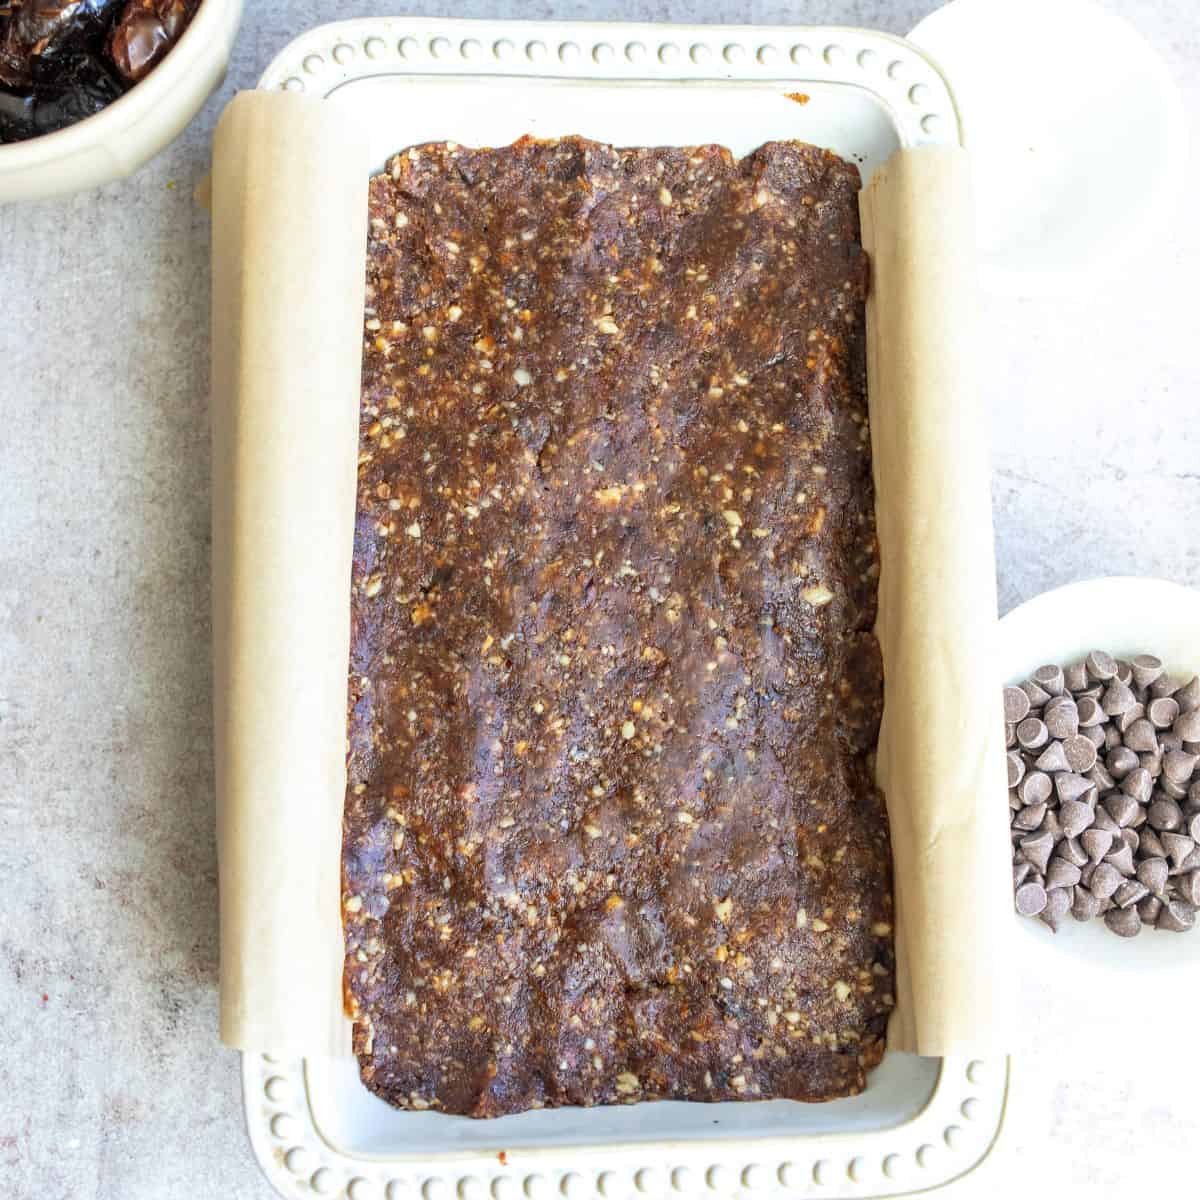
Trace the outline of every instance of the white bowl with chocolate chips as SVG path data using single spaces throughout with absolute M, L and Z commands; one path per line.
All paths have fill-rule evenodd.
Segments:
M 1122 961 L 1150 968 L 1200 964 L 1200 932 L 1196 932 L 1200 889 L 1200 593 L 1162 580 L 1110 577 L 1073 584 L 1042 595 L 1012 611 L 1000 622 L 1012 834 L 1015 906 L 1021 917 L 1023 967 L 1040 960 L 1049 948 L 1074 955 L 1081 970 L 1091 963 L 1103 971 Z

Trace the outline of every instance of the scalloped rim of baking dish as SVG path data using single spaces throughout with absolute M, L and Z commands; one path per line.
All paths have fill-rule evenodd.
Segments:
M 281 1196 L 346 1195 L 351 1200 L 551 1200 L 612 1200 L 617 1197 L 750 1195 L 767 1198 L 810 1193 L 847 1200 L 906 1195 L 943 1185 L 974 1170 L 987 1157 L 1002 1130 L 1010 1083 L 1010 1059 L 941 1059 L 932 1094 L 913 1117 L 884 1129 L 794 1136 L 718 1137 L 639 1143 L 589 1143 L 536 1148 L 399 1155 L 351 1153 L 336 1146 L 320 1128 L 313 1107 L 313 1088 L 320 1085 L 321 1063 L 245 1053 L 242 1072 L 248 1133 L 260 1167 Z
M 691 1106 L 705 1114 L 695 1133 L 638 1141 L 634 1135 L 524 1137 L 509 1144 L 495 1122 L 496 1138 L 401 1153 L 381 1153 L 343 1144 L 327 1120 L 337 1070 L 327 1062 L 244 1054 L 243 1079 L 248 1129 L 255 1156 L 280 1195 L 346 1195 L 351 1200 L 567 1198 L 753 1194 L 765 1197 L 818 1191 L 839 1198 L 899 1195 L 942 1185 L 978 1167 L 1002 1129 L 1011 1066 L 1007 1059 L 943 1059 L 913 1105 L 878 1108 L 874 1125 L 859 1112 L 853 1126 L 807 1131 L 740 1118 L 719 1134 L 708 1132 L 712 1117 L 723 1109 L 760 1110 L 760 1105 Z M 631 86 L 720 88 L 728 96 L 808 90 L 821 103 L 805 107 L 806 135 L 819 142 L 823 109 L 837 110 L 839 99 L 869 100 L 875 120 L 882 113 L 894 134 L 893 145 L 904 147 L 962 141 L 961 129 L 951 87 L 927 55 L 902 39 L 868 30 L 826 27 L 756 27 L 382 18 L 339 22 L 315 28 L 292 41 L 266 69 L 258 86 L 328 97 L 351 84 L 392 76 L 419 85 L 504 86 L 551 99 L 558 84 L 611 90 Z M 866 147 L 855 156 L 867 178 L 887 147 Z M 900 1068 L 927 1075 L 891 1051 Z M 428 1122 L 447 1119 L 433 1114 L 403 1114 Z M 471 141 L 470 128 L 455 128 L 457 139 Z

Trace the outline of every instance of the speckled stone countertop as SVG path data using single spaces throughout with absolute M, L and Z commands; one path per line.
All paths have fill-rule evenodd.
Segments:
M 310 25 L 397 6 L 335 0 L 252 0 L 227 81 L 180 140 L 130 180 L 70 199 L 0 208 L 0 880 L 0 1184 L 12 1200 L 269 1197 L 244 1136 L 237 1056 L 216 1045 L 217 939 L 210 713 L 208 334 L 209 228 L 191 193 L 207 168 L 213 122 L 235 88 L 249 87 L 277 49 Z M 1151 573 L 1200 587 L 1200 386 L 1194 282 L 1200 274 L 1200 232 L 1183 221 L 1118 278 L 1066 300 L 984 299 L 985 389 L 993 417 L 996 533 L 1002 610 L 1062 582 L 1103 573 Z M 1018 1063 L 1005 1133 L 984 1169 L 946 1194 L 990 1196 L 1008 1178 L 1033 1200 L 1056 1193 L 1104 1200 L 1170 1183 L 1179 1195 L 1200 1136 L 1193 1074 L 1154 1026 L 1143 1038 L 1133 1013 L 1089 1064 L 1055 1059 L 1052 1049 Z M 467 0 L 428 7 L 461 16 L 860 24 L 903 33 L 936 5 L 930 0 L 628 0 Z M 1200 24 L 1192 0 L 1109 0 L 1163 51 L 1184 89 L 1190 118 L 1200 113 Z M 1182 1013 L 1184 996 L 1161 1001 Z

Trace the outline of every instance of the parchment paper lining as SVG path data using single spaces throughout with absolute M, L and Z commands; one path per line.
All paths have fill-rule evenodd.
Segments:
M 214 152 L 213 221 L 214 654 L 221 918 L 221 1036 L 232 1047 L 312 1055 L 349 1053 L 341 986 L 340 847 L 344 787 L 345 707 L 365 260 L 367 155 L 352 126 L 332 105 L 289 94 L 254 92 L 237 96 L 220 120 Z M 863 239 L 873 264 L 868 319 L 869 386 L 882 567 L 878 629 L 885 662 L 885 711 L 877 764 L 891 819 L 896 898 L 897 998 L 888 1044 L 927 1055 L 986 1053 L 998 1044 L 1011 910 L 1000 697 L 993 652 L 996 616 L 987 449 L 975 378 L 973 232 L 966 156 L 958 148 L 928 147 L 897 152 L 862 195 Z

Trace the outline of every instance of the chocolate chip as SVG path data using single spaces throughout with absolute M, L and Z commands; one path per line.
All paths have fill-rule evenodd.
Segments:
M 1159 746 L 1165 754 L 1173 751 L 1182 750 L 1186 747 L 1182 737 L 1170 730 L 1159 731 Z
M 1093 828 L 1104 831 L 1108 831 L 1114 836 L 1118 833 L 1120 828 L 1109 814 L 1104 804 L 1102 803 L 1096 807 Z
M 1172 726 L 1173 731 L 1186 741 L 1200 741 L 1200 707 L 1187 712 L 1181 712 Z
M 1076 704 L 1068 697 L 1062 697 L 1049 704 L 1044 711 L 1043 719 L 1051 736 L 1060 739 L 1072 737 L 1079 731 L 1079 716 Z
M 1138 830 L 1132 827 L 1126 827 L 1120 831 L 1120 837 L 1134 854 L 1137 854 L 1140 842 L 1140 836 Z
M 1092 727 L 1082 728 L 1079 736 L 1086 737 L 1098 751 L 1106 746 L 1106 742 L 1105 727 L 1097 725 Z
M 1085 665 L 1088 676 L 1093 680 L 1105 682 L 1115 677 L 1117 669 L 1116 660 L 1105 651 L 1094 650 L 1086 656 Z
M 1177 801 L 1182 801 L 1186 799 L 1187 795 L 1187 790 L 1182 784 L 1177 784 L 1164 775 L 1158 779 L 1158 785 L 1166 796 Z
M 1132 726 L 1145 717 L 1145 706 L 1139 702 L 1114 718 L 1114 723 L 1120 734 L 1125 735 Z
M 1103 764 L 1097 762 L 1090 770 L 1085 773 L 1090 782 L 1102 792 L 1106 792 L 1116 787 L 1116 781 Z
M 1195 907 L 1200 907 L 1200 870 L 1195 870 L 1180 878 L 1180 891 L 1183 899 Z
M 1138 757 L 1126 746 L 1116 746 L 1104 756 L 1104 766 L 1114 781 L 1125 779 L 1128 774 L 1139 767 Z
M 1195 922 L 1197 908 L 1185 900 L 1177 899 L 1165 903 L 1156 923 L 1156 928 L 1176 932 L 1184 932 L 1192 928 Z
M 1025 775 L 1018 786 L 1017 791 L 1022 801 L 1025 805 L 1044 803 L 1049 800 L 1052 790 L 1052 783 L 1050 777 L 1043 772 L 1034 770 Z
M 1022 808 L 1012 821 L 1012 828 L 1016 830 L 1033 831 L 1040 827 L 1048 810 L 1046 803 L 1035 803 Z
M 1038 918 L 1050 927 L 1052 931 L 1057 932 L 1059 925 L 1070 909 L 1072 901 L 1071 894 L 1065 889 L 1054 889 L 1046 891 L 1046 903 Z
M 1049 664 L 1040 667 L 1032 673 L 1032 681 L 1052 697 L 1063 693 L 1065 685 L 1065 678 L 1062 668 L 1054 664 Z
M 1120 884 L 1123 878 L 1119 870 L 1110 863 L 1103 861 L 1094 867 L 1087 885 L 1095 896 L 1102 900 L 1108 899 Z
M 1105 743 L 1105 747 L 1110 750 L 1122 744 L 1119 731 L 1113 725 L 1106 725 L 1104 729 Z
M 1158 857 L 1144 858 L 1136 867 L 1136 876 L 1147 888 L 1153 894 L 1162 897 L 1168 880 L 1168 865 L 1164 858 Z
M 1137 936 L 1141 929 L 1141 920 L 1136 908 L 1123 909 L 1115 906 L 1104 914 L 1104 921 L 1108 929 L 1119 936 L 1129 938 Z
M 1197 765 L 1197 757 L 1180 750 L 1172 750 L 1165 754 L 1163 762 L 1163 771 L 1167 778 L 1179 785 L 1188 783 Z
M 1013 863 L 1013 879 L 1014 889 L 1018 888 L 1028 877 L 1033 870 L 1032 865 L 1022 859 Z
M 1161 749 L 1152 753 L 1146 752 L 1139 755 L 1139 765 L 1147 771 L 1153 781 L 1158 779 L 1162 773 L 1163 755 Z
M 1041 874 L 1045 874 L 1054 846 L 1054 837 L 1049 833 L 1039 833 L 1020 839 L 1021 850 L 1026 860 Z
M 1147 716 L 1154 727 L 1159 730 L 1170 729 L 1179 716 L 1179 705 L 1172 697 L 1161 697 L 1151 701 L 1146 710 Z
M 1148 812 L 1148 820 L 1151 827 L 1160 833 L 1177 830 L 1183 823 L 1182 813 L 1177 802 L 1163 796 L 1159 796 L 1150 804 Z M 1163 845 L 1167 845 L 1164 838 Z
M 1104 862 L 1111 864 L 1124 876 L 1130 876 L 1134 874 L 1135 864 L 1130 846 L 1123 840 L 1116 844 L 1105 857 Z
M 1047 902 L 1047 893 L 1042 884 L 1034 882 L 1026 882 L 1017 888 L 1015 894 L 1016 911 L 1022 915 L 1031 917 L 1039 914 L 1045 909 Z
M 1117 792 L 1108 796 L 1102 803 L 1104 808 L 1118 827 L 1125 827 L 1131 823 L 1137 811 L 1138 803 L 1134 797 L 1123 792 Z
M 1028 698 L 1032 708 L 1039 709 L 1052 697 L 1030 679 L 1018 685 Z
M 1166 852 L 1162 845 L 1157 833 L 1148 825 L 1142 828 L 1139 833 L 1140 840 L 1139 849 L 1142 858 L 1166 858 Z
M 1049 833 L 1056 842 L 1062 839 L 1063 835 L 1057 815 L 1054 809 L 1048 807 L 1047 811 L 1039 827 L 1039 832 Z
M 1077 837 L 1092 826 L 1094 815 L 1091 808 L 1078 800 L 1063 797 L 1059 807 L 1058 818 L 1062 832 L 1067 839 Z M 1058 776 L 1059 780 L 1070 777 Z
M 1084 867 L 1088 861 L 1088 857 L 1077 837 L 1065 837 L 1058 843 L 1055 850 L 1055 856 L 1079 868 Z
M 1003 693 L 1005 723 L 1014 724 L 1018 723 L 1028 715 L 1031 707 L 1029 698 L 1024 691 L 1016 687 L 1005 687 Z
M 1181 713 L 1186 714 L 1200 709 L 1200 677 L 1194 676 L 1190 681 L 1174 693 L 1173 697 L 1179 705 Z M 1187 740 L 1200 740 L 1200 738 L 1190 738 Z
M 1130 664 L 1134 681 L 1140 686 L 1149 687 L 1163 675 L 1163 665 L 1160 659 L 1152 655 L 1146 654 L 1140 654 L 1133 658 Z
M 1130 710 L 1138 704 L 1136 698 L 1128 686 L 1117 679 L 1111 682 L 1102 697 L 1101 706 L 1104 712 L 1110 716 L 1117 716 Z
M 1091 828 L 1080 834 L 1079 841 L 1090 862 L 1098 862 L 1108 853 L 1113 841 L 1114 834 L 1106 830 L 1095 828 Z
M 1064 668 L 1064 679 L 1067 690 L 1073 693 L 1081 692 L 1088 688 L 1089 682 L 1087 667 L 1085 661 L 1077 661 Z
M 1147 809 L 1140 804 L 1131 822 L 1129 827 L 1136 830 L 1140 829 L 1147 824 Z
M 1045 887 L 1049 890 L 1059 888 L 1072 887 L 1080 881 L 1080 868 L 1061 858 L 1057 857 L 1052 859 L 1047 868 L 1045 879 Z
M 1180 872 L 1196 844 L 1190 836 L 1171 832 L 1161 834 L 1161 840 L 1171 865 L 1174 872 Z
M 1135 880 L 1126 880 L 1117 888 L 1112 897 L 1115 903 L 1121 908 L 1129 908 L 1135 905 L 1148 895 L 1148 890 L 1143 884 Z
M 1016 737 L 1015 726 L 1010 724 L 1006 724 L 1005 729 L 1005 741 L 1006 749 L 1011 749 L 1017 744 Z
M 1163 905 L 1162 899 L 1149 894 L 1141 900 L 1137 906 L 1138 914 L 1144 924 L 1154 925 Z
M 1019 753 L 1010 751 L 1007 755 L 1008 786 L 1013 789 L 1020 783 L 1025 774 L 1025 765 Z
M 1076 920 L 1087 921 L 1092 919 L 1100 914 L 1102 902 L 1086 887 L 1077 884 L 1074 890 L 1072 913 Z
M 1178 683 L 1169 676 L 1164 673 L 1148 687 L 1148 694 L 1152 699 L 1173 696 L 1178 690 Z
M 1106 721 L 1106 715 L 1101 706 L 1096 700 L 1089 698 L 1083 698 L 1078 701 L 1077 708 L 1078 723 L 1081 728 L 1096 727 L 1100 726 Z
M 1129 749 L 1140 753 L 1144 752 L 1153 753 L 1158 750 L 1158 740 L 1154 727 L 1148 719 L 1140 718 L 1132 723 L 1124 733 L 1124 742 Z
M 1121 659 L 1116 659 L 1116 680 L 1128 687 L 1132 681 L 1132 672 L 1130 663 Z
M 1094 785 L 1084 776 L 1064 770 L 1054 775 L 1054 786 L 1059 801 L 1078 800 Z
M 1045 745 L 1049 736 L 1046 726 L 1038 717 L 1028 717 L 1017 725 L 1016 732 L 1017 741 L 1022 748 L 1030 750 L 1039 749 Z
M 1097 748 L 1087 736 L 1076 734 L 1065 739 L 1063 743 L 1063 750 L 1070 770 L 1080 774 L 1090 770 L 1097 760 Z
M 1045 748 L 1034 764 L 1038 770 L 1052 773 L 1069 771 L 1069 766 L 1062 744 L 1058 741 L 1051 741 Z
M 1120 791 L 1138 803 L 1144 804 L 1150 801 L 1153 788 L 1153 780 L 1149 772 L 1139 766 L 1124 777 L 1120 782 Z
M 1186 873 L 1195 870 L 1200 869 L 1200 845 L 1187 856 L 1180 868 L 1180 873 Z

